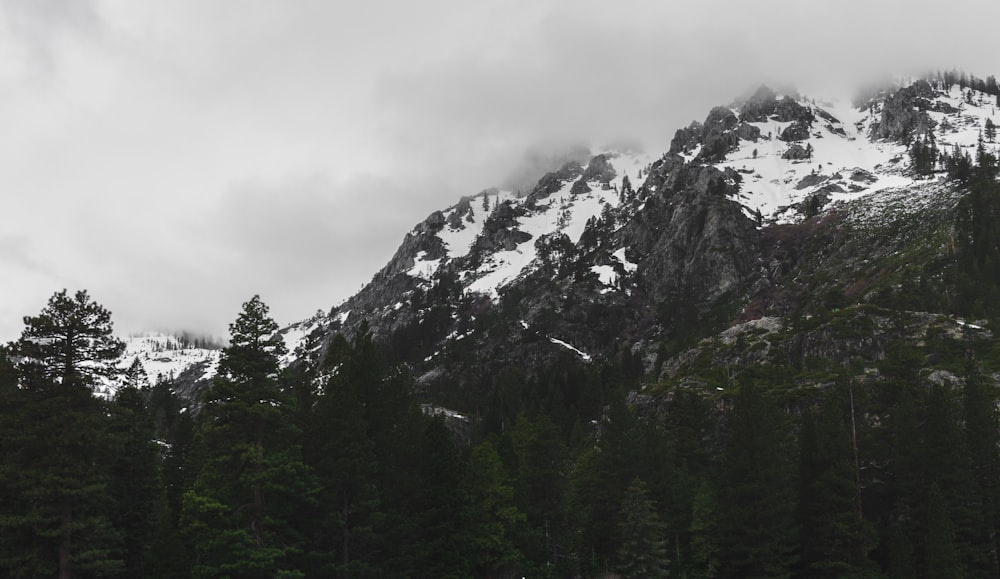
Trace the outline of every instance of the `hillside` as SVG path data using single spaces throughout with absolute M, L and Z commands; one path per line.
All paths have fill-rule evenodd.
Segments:
M 952 317 L 973 313 L 958 305 L 956 225 L 966 189 L 945 175 L 943 160 L 930 175 L 917 172 L 910 156 L 911 143 L 931 140 L 939 153 L 974 152 L 985 122 L 995 113 L 995 95 L 933 79 L 879 92 L 857 102 L 779 94 L 763 86 L 743 101 L 711 109 L 705 120 L 678 130 L 667 151 L 660 156 L 612 151 L 595 154 L 586 166 L 570 163 L 547 175 L 526 195 L 490 189 L 430 216 L 408 233 L 394 256 L 359 293 L 328 312 L 282 330 L 299 361 L 319 360 L 334 334 L 353 335 L 362 323 L 390 344 L 394 356 L 410 365 L 428 399 L 470 413 L 496 390 L 496 377 L 514 369 L 530 380 L 560 359 L 591 366 L 637 359 L 646 383 L 659 381 L 659 369 L 686 344 L 763 315 L 783 319 L 862 303 L 892 307 L 907 301 L 915 309 Z M 917 303 L 935 295 L 935 304 Z

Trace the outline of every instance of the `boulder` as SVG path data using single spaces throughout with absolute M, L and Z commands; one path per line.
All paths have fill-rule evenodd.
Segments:
M 782 154 L 782 158 L 788 160 L 802 160 L 807 159 L 809 156 L 807 149 L 796 143 L 794 143 Z
M 570 194 L 576 195 L 586 193 L 592 190 L 584 177 L 580 177 L 573 185 L 570 190 Z
M 808 124 L 802 121 L 794 121 L 784 129 L 778 137 L 780 140 L 788 142 L 807 140 L 810 136 Z
M 601 154 L 593 157 L 590 161 L 585 171 L 583 172 L 582 179 L 586 181 L 597 181 L 601 183 L 607 184 L 616 177 L 616 172 L 606 154 Z

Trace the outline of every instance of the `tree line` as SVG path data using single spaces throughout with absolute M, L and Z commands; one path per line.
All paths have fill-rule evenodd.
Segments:
M 554 393 L 575 384 L 619 381 L 626 371 L 609 367 L 552 373 L 549 388 L 524 388 L 494 420 L 484 419 L 468 441 L 458 438 L 443 420 L 421 413 L 410 378 L 389 360 L 369 332 L 333 339 L 316 368 L 278 366 L 285 347 L 265 304 L 255 295 L 234 320 L 216 379 L 195 408 L 186 410 L 163 383 L 151 386 L 137 363 L 121 376 L 113 369 L 123 345 L 113 337 L 110 314 L 85 292 L 55 294 L 39 315 L 25 318 L 24 332 L 0 355 L 0 505 L 0 571 L 7 577 L 591 577 L 610 572 L 625 577 L 997 577 L 1000 505 L 1000 442 L 995 384 L 968 358 L 956 386 L 928 382 L 918 373 L 920 352 L 896 344 L 877 365 L 882 381 L 875 387 L 857 379 L 857 368 L 828 368 L 829 384 L 804 399 L 783 396 L 797 376 L 786 366 L 758 366 L 718 381 L 724 393 L 672 386 L 664 414 L 626 403 L 622 390 L 595 388 L 597 402 L 571 408 Z M 101 380 L 119 380 L 114 399 L 95 398 L 90 388 Z M 589 428 L 580 427 L 582 417 L 594 416 Z

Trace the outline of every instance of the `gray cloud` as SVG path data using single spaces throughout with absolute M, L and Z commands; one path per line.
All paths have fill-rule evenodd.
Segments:
M 970 0 L 947 3 L 777 0 L 676 2 L 441 0 L 422 2 L 199 1 L 158 3 L 0 0 L 0 189 L 4 210 L 0 215 L 0 276 L 6 281 L 0 314 L 0 340 L 17 336 L 22 315 L 35 313 L 54 290 L 84 287 L 111 309 L 123 329 L 164 328 L 223 334 L 244 300 L 259 292 L 283 324 L 329 307 L 356 291 L 389 257 L 406 231 L 434 210 L 497 183 L 522 186 L 575 146 L 635 140 L 651 151 L 665 150 L 675 130 L 764 81 L 810 87 L 860 85 L 873 77 L 957 66 L 979 75 L 996 74 L 992 30 L 1000 8 Z

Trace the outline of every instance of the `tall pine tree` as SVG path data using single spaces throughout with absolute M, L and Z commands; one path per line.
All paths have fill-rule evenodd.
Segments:
M 230 326 L 230 345 L 223 350 L 217 378 L 205 397 L 199 434 L 204 460 L 194 486 L 184 496 L 184 523 L 189 536 L 197 537 L 195 577 L 212 577 L 228 575 L 250 577 L 297 576 L 302 565 L 301 557 L 305 541 L 296 523 L 315 493 L 312 476 L 302 461 L 300 434 L 294 425 L 294 402 L 279 384 L 279 360 L 286 350 L 276 324 L 269 316 L 267 306 L 255 295 Z
M 24 317 L 25 328 L 11 349 L 21 389 L 14 397 L 14 405 L 3 410 L 16 416 L 16 439 L 10 440 L 0 485 L 4 490 L 4 517 L 0 517 L 0 535 L 4 536 L 0 564 L 9 576 L 55 576 L 66 579 L 82 574 L 101 576 L 121 570 L 117 537 L 108 516 L 109 449 L 104 403 L 93 396 L 93 391 L 118 374 L 114 364 L 124 350 L 124 344 L 114 337 L 110 313 L 81 290 L 71 296 L 64 290 L 53 295 L 39 315 Z

